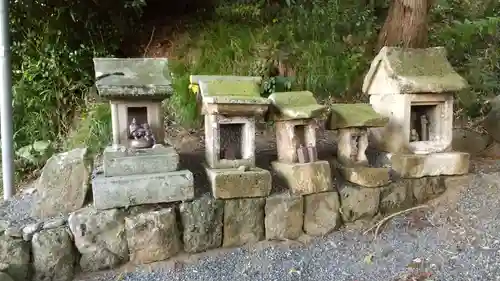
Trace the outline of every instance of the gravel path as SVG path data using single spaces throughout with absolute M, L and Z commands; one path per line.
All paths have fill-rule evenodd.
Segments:
M 273 243 L 265 242 L 246 248 L 233 249 L 179 258 L 174 261 L 163 262 L 131 268 L 131 266 L 118 270 L 82 276 L 76 280 L 83 281 L 125 280 L 134 281 L 162 281 L 166 280 L 201 281 L 216 281 L 277 280 L 281 281 L 312 280 L 316 281 L 345 280 L 389 281 L 404 280 L 500 280 L 500 173 L 491 171 L 500 171 L 500 162 L 490 162 L 488 166 L 475 167 L 478 173 L 470 176 L 469 185 L 462 185 L 460 190 L 448 190 L 438 201 L 434 202 L 432 211 L 416 211 L 405 216 L 399 216 L 390 221 L 374 242 L 373 235 L 363 235 L 360 228 L 343 229 L 326 237 L 311 239 L 301 244 L 294 242 Z

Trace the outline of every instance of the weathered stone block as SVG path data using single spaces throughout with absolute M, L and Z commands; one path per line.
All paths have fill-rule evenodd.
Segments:
M 38 193 L 37 200 L 33 208 L 33 216 L 44 218 L 64 213 L 68 213 L 79 209 L 83 207 L 86 195 L 89 188 L 89 184 L 92 162 L 87 156 L 87 148 L 82 149 L 76 149 L 66 152 L 54 155 L 48 160 L 43 169 L 40 177 L 37 181 L 35 186 Z
M 166 147 L 162 145 L 156 145 L 154 148 L 133 150 L 127 149 L 124 147 L 113 148 L 115 147 L 107 147 L 103 153 L 103 160 L 104 176 L 108 177 L 147 174 L 166 173 L 178 170 L 179 159 L 179 155 L 173 147 Z
M 0 273 L 0 281 L 14 281 L 11 276 L 10 277 L 7 273 L 1 272 Z
M 33 261 L 35 272 L 35 280 L 46 281 L 69 281 L 73 280 L 78 252 L 74 246 L 68 229 L 64 227 L 54 228 L 55 229 L 44 230 L 35 234 L 32 239 Z
M 180 212 L 183 229 L 183 238 L 184 250 L 189 253 L 201 252 L 209 249 L 221 247 L 222 243 L 223 216 L 224 208 L 224 201 L 211 198 L 209 195 L 206 195 L 191 202 L 185 202 L 180 205 Z
M 115 177 L 105 177 L 101 175 L 96 176 L 92 183 L 93 195 L 93 202 L 96 209 L 105 209 L 138 205 L 144 204 L 165 203 L 178 201 L 191 200 L 194 196 L 194 187 L 193 174 L 187 170 L 165 173 L 142 175 L 135 175 Z
M 100 211 L 90 208 L 85 208 L 71 214 L 68 219 L 68 224 L 73 235 L 75 245 L 81 255 L 80 262 L 80 266 L 83 271 L 95 271 L 113 268 L 129 260 L 127 242 L 125 232 L 125 225 L 124 221 L 125 215 L 123 211 L 116 209 Z
M 468 153 L 456 152 L 443 152 L 445 153 L 419 154 L 395 154 L 391 156 L 392 168 L 394 170 L 403 178 L 419 178 L 427 176 L 454 175 L 460 175 L 467 174 L 469 170 L 469 160 L 470 156 Z
M 379 208 L 380 212 L 384 214 L 388 214 L 408 208 L 409 208 L 415 205 L 415 200 L 413 192 L 414 179 L 402 179 L 391 184 L 381 189 L 381 199 Z
M 265 239 L 264 215 L 265 198 L 247 198 L 245 199 L 240 199 L 226 200 L 224 203 L 224 216 L 223 239 L 223 247 L 237 247 L 249 243 L 254 243 Z
M 168 208 L 157 211 L 148 212 L 125 218 L 126 234 L 129 252 L 131 261 L 137 264 L 145 264 L 168 259 L 178 253 L 182 248 L 179 230 L 178 231 L 175 212 L 172 208 Z
M 271 240 L 276 240 L 297 239 L 303 232 L 303 198 L 300 196 L 296 196 L 286 193 L 284 194 L 276 194 L 266 199 L 265 212 L 265 229 L 266 239 Z
M 444 177 L 424 177 L 426 178 L 410 179 L 409 182 L 413 191 L 413 195 L 418 203 L 423 203 L 431 199 L 435 198 L 441 194 L 445 192 L 446 188 L 444 181 Z
M 344 179 L 352 183 L 365 187 L 379 187 L 387 185 L 391 182 L 390 172 L 390 168 L 380 168 L 361 166 L 353 166 L 351 167 L 339 167 L 340 172 Z
M 340 209 L 342 217 L 345 222 L 352 222 L 359 219 L 369 219 L 376 215 L 379 209 L 380 195 L 380 188 L 366 188 L 347 184 L 339 190 L 341 206 L 341 209 Z
M 276 162 L 272 162 L 272 166 L 277 175 L 284 180 L 293 194 L 298 195 L 302 195 L 333 190 L 333 187 L 330 164 L 326 161 L 319 161 L 308 163 L 294 163 L 296 164 L 285 163 L 274 161 Z
M 230 199 L 235 198 L 260 197 L 265 197 L 270 194 L 272 186 L 272 181 L 270 172 L 260 168 L 252 168 L 246 171 L 241 169 L 216 169 L 206 168 L 206 172 L 211 186 L 214 198 Z
M 0 263 L 6 264 L 8 268 L 4 271 L 16 281 L 31 281 L 32 267 L 30 263 L 30 243 L 18 238 L 10 237 L 6 235 L 2 235 L 0 238 Z
M 335 191 L 331 192 L 326 192 L 307 195 L 304 198 L 305 203 L 304 208 L 304 229 L 307 234 L 317 236 L 325 235 L 339 228 L 341 224 L 341 216 L 339 211 L 341 207 L 338 193 Z

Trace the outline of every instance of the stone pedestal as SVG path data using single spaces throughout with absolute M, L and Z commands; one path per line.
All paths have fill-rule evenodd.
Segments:
M 92 182 L 93 198 L 95 208 L 102 209 L 118 208 L 146 204 L 164 203 L 189 200 L 194 197 L 194 183 L 193 174 L 187 170 L 177 171 L 179 157 L 174 148 L 157 145 L 150 149 L 128 149 L 122 146 L 106 148 L 104 152 L 104 173 L 96 175 Z
M 387 155 L 390 157 L 392 164 L 392 169 L 403 178 L 419 178 L 429 176 L 452 175 L 463 175 L 468 173 L 470 156 L 468 153 L 458 152 L 442 152 L 444 153 L 421 154 L 401 154 Z
M 177 151 L 172 147 L 166 147 L 162 145 L 157 145 L 153 148 L 151 148 L 136 150 L 128 149 L 122 146 L 118 148 L 108 147 L 103 151 L 104 177 L 122 176 L 148 174 L 159 173 L 165 173 L 178 170 L 179 157 Z
M 333 186 L 331 174 L 331 169 L 329 163 L 326 161 L 319 161 L 308 163 L 285 163 L 276 161 L 272 163 L 272 167 L 278 176 L 284 180 L 291 191 L 293 195 L 303 195 L 333 190 Z
M 340 172 L 344 179 L 350 182 L 361 186 L 368 187 L 379 187 L 387 185 L 391 182 L 390 169 L 388 168 L 369 167 L 365 166 L 360 166 L 342 167 L 342 166 L 338 168 Z
M 247 198 L 256 197 L 265 197 L 270 194 L 272 186 L 272 181 L 270 171 L 255 167 L 247 169 L 240 168 L 214 169 L 206 167 L 206 171 L 210 184 L 214 198 L 221 199 Z

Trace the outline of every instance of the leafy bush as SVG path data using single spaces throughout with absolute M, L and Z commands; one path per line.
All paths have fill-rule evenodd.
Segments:
M 80 113 L 86 93 L 94 78 L 92 57 L 111 56 L 118 51 L 126 33 L 129 33 L 141 14 L 141 9 L 145 4 L 144 0 L 118 1 L 95 1 L 81 0 L 75 1 L 37 0 L 35 1 L 12 1 L 10 9 L 10 19 L 12 46 L 14 127 L 14 140 L 16 149 L 24 148 L 38 141 L 52 142 L 56 147 L 69 131 L 75 114 Z M 36 166 L 42 162 L 31 161 Z
M 464 110 L 465 115 L 472 118 L 478 117 L 484 113 L 483 106 L 487 100 L 500 93 L 500 2 L 488 0 L 476 1 L 437 1 L 431 19 L 433 23 L 431 33 L 431 39 L 433 44 L 447 47 L 450 60 L 459 73 L 467 79 L 470 85 L 470 89 L 459 94 L 458 98 L 459 104 Z

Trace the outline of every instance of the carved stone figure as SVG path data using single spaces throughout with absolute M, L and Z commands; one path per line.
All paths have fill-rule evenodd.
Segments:
M 138 125 L 136 120 L 137 119 L 133 118 L 131 123 L 129 126 L 129 136 L 131 139 L 130 146 L 134 148 L 149 148 L 153 146 L 156 142 L 155 138 L 149 124 L 145 123 L 141 125 Z

